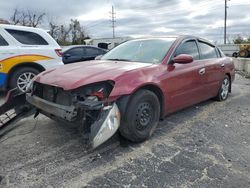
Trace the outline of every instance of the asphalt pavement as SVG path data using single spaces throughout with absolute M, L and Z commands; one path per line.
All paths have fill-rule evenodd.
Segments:
M 237 75 L 236 80 L 233 85 L 233 91 L 227 101 L 221 102 L 210 100 L 180 111 L 171 115 L 161 122 L 150 140 L 140 144 L 134 144 L 121 139 L 119 135 L 116 135 L 104 145 L 93 151 L 87 150 L 86 142 L 76 129 L 62 125 L 41 115 L 36 120 L 31 117 L 23 119 L 15 125 L 15 129 L 0 139 L 0 187 L 155 187 L 250 187 L 250 81 Z

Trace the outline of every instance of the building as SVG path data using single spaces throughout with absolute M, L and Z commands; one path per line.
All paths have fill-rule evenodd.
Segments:
M 8 21 L 0 18 L 0 24 L 10 24 Z
M 104 44 L 107 44 L 107 49 L 111 49 L 115 47 L 124 42 L 133 39 L 130 37 L 119 37 L 115 38 L 107 38 L 91 39 L 86 39 L 85 41 L 86 45 L 90 45 L 98 47 L 101 47 L 103 43 Z
M 236 52 L 239 52 L 240 48 L 239 45 L 235 44 L 220 44 L 222 45 L 217 45 L 222 51 L 226 56 L 234 56 L 232 55 Z

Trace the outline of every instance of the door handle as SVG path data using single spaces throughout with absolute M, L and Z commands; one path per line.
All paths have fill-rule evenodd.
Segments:
M 223 62 L 221 65 L 222 68 L 226 66 L 225 65 Z
M 204 75 L 206 71 L 205 72 L 205 68 L 201 68 L 199 71 L 200 76 L 201 75 Z

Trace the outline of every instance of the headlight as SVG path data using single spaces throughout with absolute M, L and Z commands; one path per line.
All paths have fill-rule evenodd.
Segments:
M 110 81 L 101 81 L 103 82 L 92 83 L 81 87 L 74 90 L 73 92 L 78 98 L 79 99 L 83 100 L 87 98 L 92 99 L 92 100 L 97 98 L 97 99 L 101 101 L 107 98 L 111 92 L 114 86 L 114 82 Z

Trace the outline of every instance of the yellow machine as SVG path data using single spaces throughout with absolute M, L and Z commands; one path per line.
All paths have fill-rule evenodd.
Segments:
M 239 47 L 240 51 L 238 52 L 238 56 L 241 57 L 245 58 L 250 57 L 250 44 L 240 44 Z

